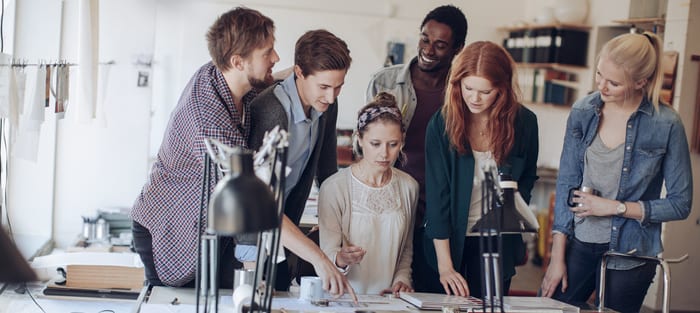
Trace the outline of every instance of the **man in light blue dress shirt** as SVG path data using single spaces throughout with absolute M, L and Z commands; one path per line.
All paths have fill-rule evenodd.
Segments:
M 320 183 L 337 171 L 336 140 L 336 123 L 338 111 L 337 97 L 341 90 L 351 62 L 349 51 L 345 42 L 326 30 L 314 30 L 306 33 L 300 37 L 295 46 L 295 63 L 292 75 L 263 91 L 251 104 L 251 123 L 252 127 L 248 147 L 257 151 L 262 144 L 265 132 L 277 126 L 289 133 L 289 146 L 287 158 L 291 172 L 286 179 L 285 192 L 285 214 L 282 224 L 282 244 L 301 258 L 312 264 L 317 274 L 324 282 L 324 288 L 332 294 L 353 293 L 352 289 L 344 275 L 338 271 L 333 262 L 327 258 L 318 245 L 306 237 L 298 226 L 310 191 L 315 179 Z M 291 280 L 286 262 L 278 265 L 276 290 L 287 290 Z

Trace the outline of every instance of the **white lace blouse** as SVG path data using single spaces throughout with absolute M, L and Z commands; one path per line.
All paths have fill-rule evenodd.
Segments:
M 361 262 L 350 266 L 346 274 L 356 293 L 361 294 L 377 294 L 399 281 L 411 285 L 412 236 L 414 215 L 418 196 L 418 183 L 407 174 L 397 169 L 392 169 L 392 178 L 387 184 L 381 187 L 368 186 L 352 175 L 350 168 L 345 168 L 323 182 L 319 194 L 319 209 L 320 246 L 331 260 L 335 261 L 335 255 L 341 248 L 344 234 L 351 244 L 364 248 L 367 252 Z

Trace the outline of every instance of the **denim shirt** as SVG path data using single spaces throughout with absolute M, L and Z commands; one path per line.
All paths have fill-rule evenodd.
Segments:
M 627 122 L 623 161 L 619 189 L 615 200 L 633 202 L 639 201 L 643 203 L 644 217 L 642 221 L 617 216 L 613 216 L 609 251 L 627 253 L 634 250 L 634 255 L 647 256 L 655 256 L 663 251 L 661 240 L 661 223 L 666 221 L 681 220 L 689 216 L 692 200 L 692 175 L 688 145 L 684 128 L 678 114 L 670 106 L 662 105 L 656 110 L 650 101 L 644 97 L 638 109 L 630 117 Z M 567 204 L 568 189 L 578 187 L 582 182 L 585 151 L 592 142 L 598 130 L 603 103 L 599 92 L 595 92 L 575 102 L 568 118 L 557 183 L 553 231 L 562 233 L 570 237 L 573 233 L 573 215 Z M 626 262 L 632 260 L 615 258 L 610 260 L 608 268 L 617 269 L 626 269 L 636 266 L 635 262 Z M 667 193 L 665 198 L 660 197 L 664 181 Z
M 417 97 L 412 82 L 410 70 L 411 65 L 418 61 L 416 56 L 409 63 L 403 64 L 399 64 L 384 68 L 373 74 L 368 86 L 366 97 L 367 103 L 371 102 L 378 93 L 383 91 L 388 92 L 395 96 L 398 105 L 401 111 L 405 128 L 408 129 L 411 122 L 417 106 Z

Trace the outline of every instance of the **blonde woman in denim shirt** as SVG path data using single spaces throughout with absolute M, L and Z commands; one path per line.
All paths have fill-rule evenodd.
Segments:
M 660 65 L 662 44 L 657 36 L 651 33 L 638 34 L 625 34 L 614 38 L 604 45 L 599 56 L 596 71 L 596 82 L 598 90 L 575 103 L 568 119 L 557 184 L 551 261 L 542 283 L 542 294 L 572 304 L 584 303 L 596 288 L 602 256 L 607 250 L 643 256 L 655 256 L 663 250 L 660 236 L 662 222 L 685 219 L 689 215 L 692 199 L 692 180 L 687 139 L 679 116 L 670 105 L 658 103 L 662 76 Z M 622 312 L 638 312 L 655 274 L 655 263 L 624 259 L 611 259 L 608 264 L 606 306 Z M 567 204 L 569 190 L 581 186 L 594 187 L 600 196 L 574 191 L 572 201 L 579 206 L 571 207 Z M 661 199 L 661 188 L 665 181 L 666 197 Z

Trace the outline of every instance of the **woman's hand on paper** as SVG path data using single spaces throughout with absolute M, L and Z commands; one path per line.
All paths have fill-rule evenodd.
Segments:
M 339 297 L 346 293 L 348 293 L 356 304 L 358 303 L 357 297 L 352 287 L 347 279 L 333 264 L 331 260 L 324 257 L 322 262 L 314 263 L 314 269 L 317 274 L 323 281 L 323 289 L 329 292 L 333 297 Z
M 465 297 L 470 295 L 469 288 L 466 281 L 462 275 L 457 272 L 452 268 L 450 268 L 444 271 L 440 271 L 440 281 L 447 295 L 451 295 L 452 294 Z
M 399 281 L 398 281 L 389 289 L 384 289 L 381 294 L 383 295 L 386 294 L 392 294 L 397 297 L 398 297 L 400 292 L 414 292 L 414 289 L 409 285 L 403 282 Z

